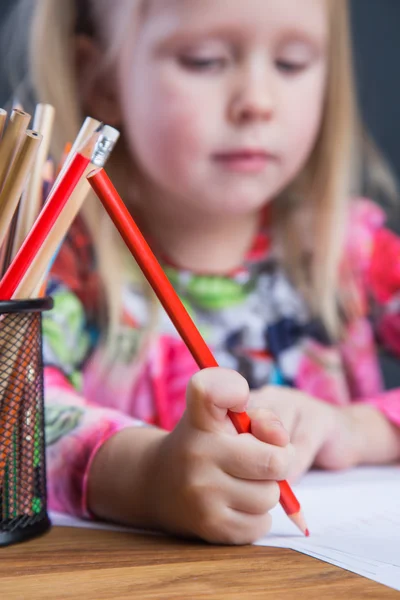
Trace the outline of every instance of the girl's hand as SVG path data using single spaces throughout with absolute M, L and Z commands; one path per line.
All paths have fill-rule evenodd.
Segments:
M 156 525 L 171 532 L 189 536 L 196 536 L 213 543 L 245 544 L 257 540 L 269 531 L 271 523 L 269 512 L 279 501 L 279 488 L 276 481 L 286 478 L 292 455 L 288 434 L 278 419 L 268 410 L 259 410 L 252 421 L 253 434 L 237 434 L 227 414 L 228 409 L 238 412 L 245 411 L 249 395 L 248 383 L 236 372 L 216 368 L 202 371 L 194 376 L 188 388 L 186 412 L 175 430 L 163 438 L 154 455 L 152 464 L 153 484 L 148 496 L 153 499 Z
M 295 456 L 289 472 L 289 480 L 296 480 L 313 466 L 325 469 L 336 470 L 344 469 L 363 464 L 381 464 L 396 461 L 400 456 L 400 434 L 398 429 L 394 426 L 375 408 L 361 403 L 357 403 L 344 407 L 337 407 L 290 388 L 268 386 L 251 394 L 249 415 L 255 414 L 255 407 L 269 408 L 280 418 L 289 433 L 291 442 L 295 450 Z
M 250 405 L 261 407 L 250 411 L 252 434 L 237 434 L 227 414 L 228 410 L 245 411 L 249 395 L 247 382 L 236 372 L 216 368 L 200 372 L 192 380 L 188 388 L 187 409 L 181 421 L 172 433 L 149 427 L 136 427 L 124 429 L 107 440 L 93 458 L 88 476 L 87 499 L 89 510 L 97 517 L 143 528 L 159 529 L 186 536 L 196 536 L 215 543 L 245 544 L 255 541 L 268 532 L 271 522 L 269 512 L 279 501 L 278 480 L 298 477 L 313 465 L 328 469 L 340 469 L 363 463 L 377 464 L 391 462 L 400 459 L 400 434 L 398 429 L 373 407 L 361 403 L 344 408 L 336 408 L 292 389 L 269 387 L 250 393 Z M 293 445 L 297 451 L 293 461 Z

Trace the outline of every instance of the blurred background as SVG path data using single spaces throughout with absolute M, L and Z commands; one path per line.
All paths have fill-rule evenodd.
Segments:
M 394 171 L 398 182 L 400 182 L 400 79 L 398 75 L 398 66 L 400 62 L 400 37 L 399 33 L 400 17 L 400 0 L 351 0 L 352 20 L 355 60 L 360 102 L 364 120 L 378 145 Z M 381 357 L 382 368 L 387 387 L 400 386 L 400 372 L 399 363 L 386 355 Z M 0 60 L 0 106 L 4 106 L 13 95 L 8 82 Z M 6 19 L 10 9 L 15 5 L 16 0 L 0 0 L 0 27 Z M 400 232 L 400 216 L 390 222 L 395 231 Z

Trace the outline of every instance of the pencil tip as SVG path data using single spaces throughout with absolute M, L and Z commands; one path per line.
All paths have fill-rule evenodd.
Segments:
M 307 524 L 301 511 L 300 512 L 290 515 L 288 515 L 290 519 L 302 533 L 304 535 L 307 537 L 310 535 L 309 530 L 307 526 Z

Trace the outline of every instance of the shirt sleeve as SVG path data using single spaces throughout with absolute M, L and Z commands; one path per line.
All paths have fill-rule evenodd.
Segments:
M 384 348 L 400 358 L 400 239 L 397 235 L 385 228 L 381 228 L 374 237 L 370 263 L 367 274 L 367 284 L 373 306 L 372 318 L 373 318 L 378 341 Z
M 96 339 L 88 310 L 89 303 L 85 301 L 85 295 L 90 287 L 88 278 L 84 277 L 88 285 L 81 288 L 82 277 L 78 277 L 77 264 L 82 275 L 82 256 L 74 255 L 74 263 L 70 262 L 72 255 L 69 240 L 62 250 L 49 281 L 47 291 L 54 301 L 54 309 L 43 315 L 43 343 L 47 478 L 49 509 L 64 512 L 83 517 L 90 517 L 87 505 L 87 484 L 90 467 L 97 450 L 112 436 L 124 428 L 144 424 L 116 410 L 97 405 L 87 400 L 82 393 L 82 372 L 85 362 L 96 344 Z
M 385 215 L 379 207 L 370 201 L 366 200 L 358 200 L 354 206 L 353 217 L 351 221 L 351 241 L 350 255 L 356 258 L 356 271 L 360 278 L 366 308 L 372 328 L 374 339 L 375 349 L 381 348 L 400 359 L 400 239 L 396 234 L 385 227 Z M 400 426 L 400 387 L 392 390 L 375 393 L 363 394 L 360 400 L 376 407 L 393 423 Z M 369 372 L 364 374 L 366 379 L 370 376 Z

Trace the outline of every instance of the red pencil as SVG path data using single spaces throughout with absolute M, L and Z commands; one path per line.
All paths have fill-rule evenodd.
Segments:
M 91 162 L 94 166 L 103 165 L 112 149 L 118 133 L 115 129 L 103 125 L 86 141 L 74 156 L 65 172 L 53 189 L 32 228 L 0 282 L 0 300 L 6 300 L 11 299 L 32 263 L 77 185 Z
M 200 368 L 218 367 L 218 364 L 203 338 L 193 322 L 150 248 L 103 168 L 92 171 L 87 177 L 89 182 L 110 216 L 128 247 L 159 299 Z M 300 504 L 286 480 L 279 482 L 280 490 L 280 502 L 287 515 L 307 537 L 309 532 L 301 511 Z M 229 411 L 229 415 L 238 433 L 251 433 L 251 422 L 246 412 L 236 413 Z

